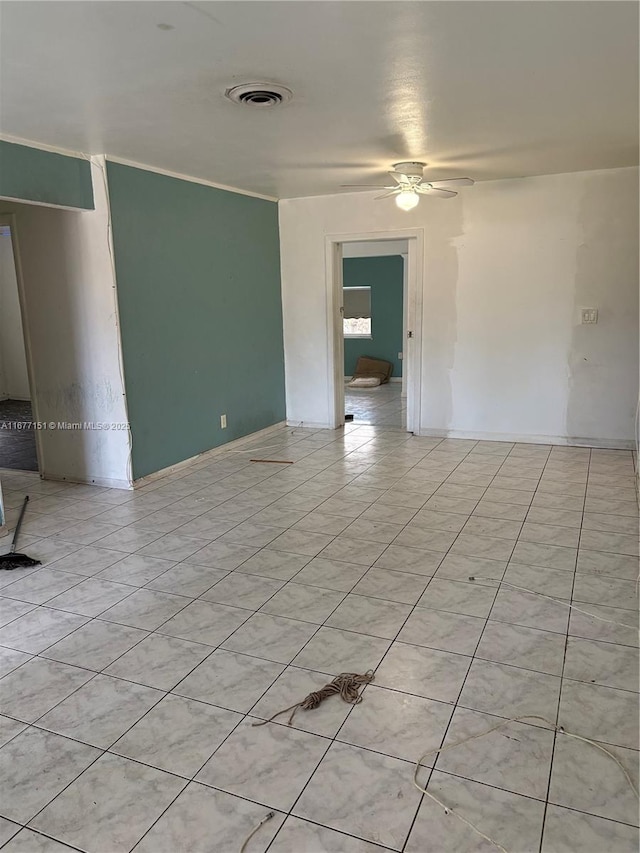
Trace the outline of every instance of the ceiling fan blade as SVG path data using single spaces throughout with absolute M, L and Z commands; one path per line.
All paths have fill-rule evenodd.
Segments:
M 398 184 L 407 184 L 407 185 L 411 183 L 407 175 L 394 171 L 390 171 L 389 173 L 392 178 L 398 182 Z
M 383 199 L 388 197 L 393 196 L 399 195 L 402 191 L 401 187 L 397 187 L 379 196 L 376 196 L 374 200 Z
M 397 188 L 394 186 L 370 185 L 364 185 L 361 184 L 357 185 L 339 185 L 343 188 L 363 188 L 388 189 L 388 190 Z
M 420 194 L 432 195 L 439 196 L 445 198 L 449 198 L 454 197 L 459 194 L 450 190 L 442 189 L 435 187 L 422 185 L 417 188 L 417 192 Z
M 456 185 L 459 186 L 469 186 L 474 184 L 475 182 L 471 179 L 467 177 L 460 177 L 462 178 L 451 179 L 447 179 L 439 181 L 429 181 L 428 183 L 435 187 L 440 187 L 445 185 L 450 186 Z

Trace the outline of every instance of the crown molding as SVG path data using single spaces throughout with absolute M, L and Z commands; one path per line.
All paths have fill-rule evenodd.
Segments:
M 11 143 L 62 155 L 76 158 L 77 159 L 90 160 L 91 155 L 84 152 L 76 151 L 46 144 L 3 133 L 0 133 L 0 140 Z

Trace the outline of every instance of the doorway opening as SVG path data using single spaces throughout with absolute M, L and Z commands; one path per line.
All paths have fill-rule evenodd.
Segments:
M 11 217 L 3 216 L 0 220 L 0 468 L 39 472 L 37 441 L 37 432 L 34 425 L 36 418 L 33 413 L 33 397 L 28 358 L 28 344 L 25 338 L 19 268 L 16 262 L 15 227 Z
M 404 307 L 408 245 L 406 240 L 380 242 L 343 243 L 343 309 L 345 404 L 345 420 L 360 424 L 406 428 L 406 395 L 402 395 L 402 383 L 407 371 L 403 361 L 406 319 Z
M 327 238 L 327 268 L 329 348 L 329 407 L 334 428 L 347 423 L 368 425 L 419 433 L 422 287 L 422 230 L 371 235 L 340 235 Z M 353 387 L 352 376 L 361 372 L 377 372 L 382 380 L 376 387 Z M 375 359 L 379 364 L 372 364 L 369 359 Z

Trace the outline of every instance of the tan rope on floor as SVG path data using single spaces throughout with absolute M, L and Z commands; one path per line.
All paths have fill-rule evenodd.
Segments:
M 326 699 L 333 695 L 339 695 L 342 700 L 350 704 L 359 704 L 362 700 L 361 687 L 374 680 L 374 672 L 370 670 L 363 674 L 351 673 L 341 673 L 328 684 L 319 690 L 312 692 L 299 702 L 278 712 L 268 719 L 251 724 L 255 726 L 260 726 L 272 721 L 283 714 L 291 712 L 287 725 L 291 724 L 298 709 L 307 710 L 315 709 Z

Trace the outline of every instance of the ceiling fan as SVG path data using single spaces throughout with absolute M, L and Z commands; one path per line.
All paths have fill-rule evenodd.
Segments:
M 420 195 L 429 195 L 450 198 L 457 196 L 457 192 L 450 190 L 449 186 L 466 186 L 473 185 L 474 181 L 468 177 L 464 177 L 431 182 L 425 180 L 423 175 L 426 164 L 422 162 L 405 161 L 394 164 L 389 174 L 396 183 L 394 185 L 381 187 L 377 185 L 341 185 L 345 187 L 376 188 L 388 191 L 375 198 L 380 199 L 395 196 L 397 206 L 406 211 L 413 209 L 418 204 Z

